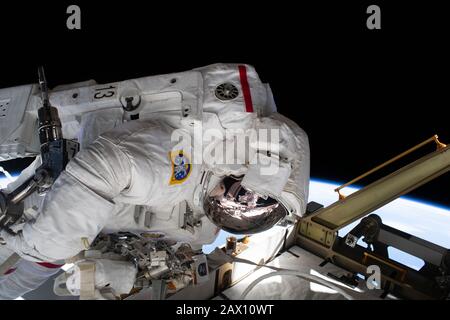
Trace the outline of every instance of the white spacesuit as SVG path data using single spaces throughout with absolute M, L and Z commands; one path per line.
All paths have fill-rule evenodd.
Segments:
M 4 273 L 0 275 L 0 300 L 7 299 L 14 299 L 19 297 L 26 293 L 35 289 L 41 285 L 50 277 L 56 274 L 64 264 L 64 261 L 54 262 L 37 262 L 24 259 L 19 259 L 6 266 Z M 24 215 L 26 220 L 32 220 L 37 216 L 44 196 L 34 193 L 24 200 Z M 39 156 L 30 166 L 23 170 L 20 176 L 13 182 L 9 183 L 7 187 L 4 191 L 8 193 L 16 188 L 28 177 L 34 172 L 41 162 Z M 6 246 L 0 246 L 0 263 L 4 263 L 7 259 L 13 255 L 14 251 Z
M 100 232 L 128 231 L 145 236 L 158 237 L 181 243 L 188 243 L 195 249 L 214 241 L 221 228 L 236 233 L 248 234 L 266 230 L 283 219 L 294 219 L 304 213 L 307 201 L 309 178 L 309 147 L 306 134 L 293 122 L 277 113 L 269 87 L 261 82 L 253 66 L 218 64 L 188 72 L 162 77 L 151 77 L 119 83 L 114 102 L 104 102 L 98 110 L 91 110 L 75 117 L 68 111 L 75 103 L 66 98 L 74 89 L 70 88 L 50 96 L 52 104 L 59 107 L 66 137 L 77 137 L 83 149 L 72 159 L 46 195 L 37 215 L 28 220 L 17 235 L 1 232 L 7 247 L 29 261 L 59 264 L 87 249 Z M 132 121 L 116 103 L 126 96 L 131 96 L 141 104 L 132 112 Z M 182 88 L 169 90 L 170 86 L 178 82 Z M 150 84 L 157 88 L 152 93 L 147 89 Z M 263 135 L 268 132 L 274 133 L 269 139 Z M 38 273 L 31 272 L 27 276 L 32 278 Z M 245 147 L 238 146 L 243 140 Z

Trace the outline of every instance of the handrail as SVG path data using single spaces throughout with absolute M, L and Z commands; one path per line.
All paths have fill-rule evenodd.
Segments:
M 346 196 L 341 194 L 340 190 L 348 186 L 353 184 L 358 181 L 383 168 L 392 163 L 402 158 L 418 149 L 431 142 L 435 142 L 438 150 L 445 148 L 446 144 L 443 143 L 438 140 L 438 135 L 435 135 L 430 138 L 409 149 L 385 162 L 359 176 L 333 190 L 338 193 L 340 201 L 341 200 L 345 199 Z

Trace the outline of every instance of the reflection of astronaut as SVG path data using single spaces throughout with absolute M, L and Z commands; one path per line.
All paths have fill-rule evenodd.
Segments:
M 255 149 L 257 155 L 270 162 L 276 159 L 279 170 L 270 175 L 262 175 L 258 162 L 252 162 L 247 148 L 233 154 L 233 158 L 246 159 L 238 163 L 193 162 L 193 150 L 177 149 L 177 142 L 172 137 L 175 130 L 177 134 L 198 142 L 191 127 L 180 124 L 179 115 L 163 111 L 148 117 L 143 117 L 121 125 L 122 111 L 108 109 L 83 115 L 80 129 L 81 145 L 86 146 L 68 165 L 47 194 L 37 217 L 27 222 L 15 237 L 3 231 L 1 235 L 8 247 L 27 260 L 54 263 L 70 258 L 87 249 L 100 232 L 128 231 L 143 235 L 161 235 L 165 238 L 181 243 L 189 243 L 195 251 L 205 244 L 213 242 L 220 228 L 237 233 L 252 233 L 266 230 L 284 218 L 292 218 L 303 215 L 307 200 L 309 177 L 309 148 L 306 134 L 294 123 L 275 112 L 269 87 L 261 83 L 252 66 L 214 65 L 199 70 L 203 80 L 203 89 L 198 91 L 198 100 L 203 102 L 201 116 L 202 132 L 212 128 L 223 131 L 241 129 L 241 135 L 250 135 L 249 129 L 279 130 L 280 146 L 275 152 L 260 146 Z M 211 147 L 218 141 L 201 138 L 203 151 Z M 230 91 L 218 90 L 223 82 L 234 88 Z M 187 229 L 188 211 L 194 223 Z M 90 132 L 103 133 L 99 138 Z

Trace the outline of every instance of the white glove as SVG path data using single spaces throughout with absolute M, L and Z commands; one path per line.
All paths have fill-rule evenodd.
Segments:
M 98 297 L 100 290 L 107 286 L 112 289 L 116 296 L 129 293 L 134 285 L 137 273 L 137 269 L 131 262 L 125 261 L 118 261 L 106 259 L 90 259 L 86 260 L 78 261 L 71 269 L 67 271 L 68 276 L 66 282 L 66 288 L 71 294 L 76 296 L 80 295 L 81 287 L 81 281 L 82 273 L 78 264 L 89 262 L 95 264 L 95 272 L 93 280 L 94 282 L 95 297 Z

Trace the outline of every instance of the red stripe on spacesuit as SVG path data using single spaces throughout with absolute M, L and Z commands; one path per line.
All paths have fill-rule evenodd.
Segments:
M 11 268 L 7 270 L 4 274 L 5 275 L 6 275 L 10 274 L 16 270 L 16 268 Z
M 246 66 L 242 65 L 238 66 L 240 78 L 241 85 L 243 93 L 246 110 L 246 112 L 253 112 L 253 106 L 252 101 L 249 84 L 248 82 Z
M 38 262 L 36 263 L 44 267 L 52 269 L 53 268 L 59 268 L 63 266 L 64 265 L 58 265 L 47 262 Z

